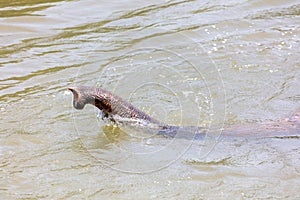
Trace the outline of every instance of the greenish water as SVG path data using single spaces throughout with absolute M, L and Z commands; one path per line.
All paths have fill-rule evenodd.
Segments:
M 64 1 L 0 1 L 0 199 L 299 199 L 300 181 L 300 137 L 277 137 L 265 138 L 237 137 L 219 138 L 223 125 L 234 124 L 233 132 L 238 134 L 246 124 L 252 124 L 254 135 L 263 132 L 255 124 L 276 121 L 299 109 L 300 62 L 299 58 L 300 28 L 299 22 L 300 4 L 297 0 L 285 1 L 257 0 L 253 1 L 111 1 L 102 2 L 94 0 Z M 159 120 L 176 125 L 196 125 L 208 127 L 213 133 L 210 137 L 199 141 L 155 137 L 133 130 L 112 128 L 97 118 L 97 110 L 90 106 L 79 112 L 72 107 L 72 95 L 65 89 L 71 85 L 83 85 L 98 86 L 114 92 Z

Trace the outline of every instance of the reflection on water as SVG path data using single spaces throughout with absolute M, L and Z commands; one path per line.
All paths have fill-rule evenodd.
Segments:
M 263 0 L 249 1 L 157 1 L 145 2 L 129 1 L 123 2 L 86 0 L 72 1 L 4 1 L 0 3 L 0 120 L 0 199 L 48 199 L 89 198 L 188 199 L 276 198 L 299 199 L 300 148 L 297 127 L 286 136 L 266 137 L 219 137 L 224 123 L 233 124 L 231 133 L 241 134 L 245 130 L 256 135 L 265 131 L 264 126 L 256 130 L 256 124 L 273 123 L 299 108 L 300 65 L 299 60 L 299 2 L 292 0 L 283 2 Z M 73 110 L 71 103 L 71 94 L 65 90 L 69 85 L 98 85 L 116 93 L 159 120 L 175 125 L 204 126 L 215 133 L 200 141 L 158 137 L 105 125 L 97 116 L 98 111 L 89 105 L 82 111 Z
M 55 6 L 54 2 L 59 2 L 63 0 L 42 0 L 38 1 L 30 0 L 23 1 L 25 0 L 21 1 L 4 1 L 0 3 L 1 12 L 0 13 L 0 17 L 3 18 L 11 17 L 26 16 L 32 16 L 37 15 L 39 15 L 34 13 L 38 11 L 44 10 L 53 6 Z

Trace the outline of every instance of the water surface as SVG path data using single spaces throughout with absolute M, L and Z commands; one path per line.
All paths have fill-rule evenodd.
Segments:
M 299 199 L 300 181 L 300 137 L 233 137 L 223 138 L 221 130 L 224 125 L 233 124 L 238 129 L 246 124 L 271 122 L 289 115 L 300 107 L 299 17 L 300 5 L 298 1 L 274 1 L 266 0 L 244 1 L 110 1 L 102 2 L 94 0 L 64 1 L 3 1 L 0 5 L 0 118 L 0 199 L 198 199 Z M 97 118 L 97 110 L 88 105 L 83 111 L 74 110 L 71 103 L 72 95 L 65 89 L 71 85 L 84 85 L 99 86 L 114 92 L 159 120 L 175 125 L 195 125 L 208 127 L 214 134 L 201 141 L 174 139 L 148 135 L 141 132 L 108 126 Z

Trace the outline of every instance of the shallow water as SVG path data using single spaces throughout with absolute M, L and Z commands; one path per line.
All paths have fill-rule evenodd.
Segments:
M 234 124 L 238 135 L 240 125 L 273 121 L 287 116 L 300 107 L 299 17 L 300 5 L 298 1 L 271 1 L 267 0 L 241 1 L 117 1 L 100 2 L 95 0 L 63 1 L 34 1 L 27 0 L 18 2 L 7 1 L 0 3 L 0 119 L 0 199 L 202 199 L 299 199 L 300 181 L 300 137 L 221 137 L 224 124 Z M 128 129 L 109 126 L 97 118 L 98 111 L 89 105 L 82 111 L 75 110 L 71 103 L 72 95 L 65 89 L 71 85 L 94 85 L 113 91 L 157 119 L 173 125 L 202 126 L 207 127 L 215 133 L 202 140 L 188 140 L 159 137 Z

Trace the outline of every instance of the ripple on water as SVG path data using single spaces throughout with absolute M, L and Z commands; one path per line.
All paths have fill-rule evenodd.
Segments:
M 135 131 L 107 126 L 97 118 L 97 110 L 88 105 L 83 111 L 72 109 L 71 94 L 65 89 L 71 85 L 96 85 L 110 89 L 160 120 L 177 125 L 219 125 L 224 122 L 242 124 L 247 121 L 258 122 L 278 119 L 299 107 L 299 52 L 298 21 L 299 6 L 297 1 L 179 1 L 160 2 L 156 1 L 124 2 L 99 2 L 95 0 L 58 1 L 7 1 L 1 4 L 0 46 L 0 120 L 0 189 L 2 199 L 65 199 L 69 198 L 116 199 L 143 199 L 147 198 L 170 199 L 269 199 L 299 199 L 299 145 L 298 135 L 263 138 L 239 137 L 209 137 L 198 141 L 160 137 Z M 234 131 L 240 133 L 240 124 Z

